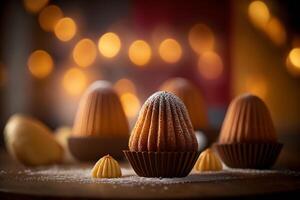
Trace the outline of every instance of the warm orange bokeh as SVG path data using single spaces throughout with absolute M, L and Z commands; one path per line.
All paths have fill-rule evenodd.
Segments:
M 75 68 L 70 68 L 70 69 L 66 71 L 63 77 L 62 83 L 64 88 L 69 94 L 74 96 L 79 95 L 83 92 L 87 85 L 87 78 L 83 71 L 80 69 L 73 67 Z
M 220 77 L 223 71 L 223 64 L 222 60 L 219 55 L 212 51 L 206 51 L 208 52 L 204 52 L 199 58 L 198 65 L 198 70 L 201 76 L 205 78 L 205 79 L 212 80 L 216 79 Z
M 72 18 L 66 17 L 61 19 L 56 23 L 54 31 L 57 38 L 60 40 L 65 42 L 70 40 L 75 36 L 77 29 L 77 28 L 76 24 Z
M 114 84 L 114 89 L 116 90 L 119 95 L 121 95 L 128 92 L 131 93 L 136 93 L 136 88 L 134 84 L 131 80 L 124 78 L 123 78 L 119 80 Z
M 57 22 L 63 17 L 63 13 L 59 7 L 55 5 L 51 5 L 46 7 L 40 12 L 38 19 L 40 25 L 43 30 L 49 32 L 54 31 L 54 28 Z
M 48 4 L 49 0 L 25 0 L 23 1 L 25 9 L 29 12 L 32 13 L 38 13 L 42 8 Z
M 248 8 L 248 14 L 251 21 L 254 25 L 258 28 L 264 29 L 269 21 L 271 16 L 269 10 L 267 6 L 264 2 L 260 1 L 255 1 L 251 2 Z
M 110 32 L 108 32 L 101 36 L 98 42 L 98 48 L 100 52 L 104 57 L 111 58 L 116 56 L 119 52 L 121 48 L 121 41 L 118 35 L 114 33 Z
M 295 48 L 291 50 L 289 54 L 289 58 L 291 62 L 295 67 L 300 69 L 300 48 Z
M 202 53 L 206 51 L 210 51 L 213 50 L 214 46 L 215 40 L 213 33 L 209 27 L 207 25 L 203 24 L 197 24 L 193 26 L 189 32 L 188 36 L 188 40 L 191 47 L 196 53 L 200 55 Z
M 81 40 L 76 44 L 76 45 L 73 50 L 73 58 L 74 60 L 79 66 L 84 67 L 90 66 L 95 61 L 97 53 L 97 49 L 96 46 L 92 40 L 86 38 Z
M 164 40 L 160 43 L 159 50 L 159 54 L 160 56 L 165 62 L 170 63 L 174 63 L 178 62 L 182 55 L 182 49 L 179 43 L 175 40 L 171 38 L 168 38 Z
M 149 45 L 146 41 L 140 40 L 136 40 L 130 45 L 128 53 L 130 59 L 135 65 L 142 66 L 146 65 L 150 60 L 151 58 L 152 53 L 151 49 Z
M 286 40 L 286 32 L 284 27 L 282 23 L 277 18 L 273 17 L 272 17 L 267 24 L 265 28 L 265 32 L 274 43 L 279 46 L 285 44 Z
M 293 48 L 289 53 L 286 60 L 286 65 L 288 72 L 292 75 L 296 77 L 299 77 L 300 75 L 300 48 Z
M 33 76 L 34 76 L 41 79 L 46 77 L 52 72 L 53 68 L 53 62 L 52 58 L 46 51 L 42 50 L 35 50 L 29 57 L 27 63 L 29 70 Z
M 135 94 L 129 92 L 125 92 L 127 93 L 122 94 L 120 98 L 126 115 L 128 118 L 132 118 L 136 117 L 141 107 L 140 102 L 138 98 Z

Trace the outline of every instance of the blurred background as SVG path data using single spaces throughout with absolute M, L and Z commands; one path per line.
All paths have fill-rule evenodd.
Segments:
M 172 77 L 184 77 L 194 83 L 202 93 L 208 110 L 209 122 L 214 129 L 220 129 L 229 101 L 234 97 L 245 92 L 250 92 L 259 96 L 267 103 L 279 135 L 279 140 L 286 144 L 277 165 L 296 169 L 300 168 L 300 105 L 300 3 L 295 0 L 267 0 L 263 1 L 237 0 L 187 0 L 165 0 L 159 1 L 143 0 L 124 0 L 120 1 L 104 0 L 74 0 L 70 1 L 56 0 L 9 0 L 1 1 L 0 36 L 0 123 L 1 133 L 9 117 L 15 113 L 26 113 L 40 119 L 53 129 L 63 126 L 72 126 L 79 99 L 81 95 L 89 84 L 96 80 L 107 80 L 113 83 L 120 97 L 130 124 L 134 123 L 139 110 L 145 99 L 159 88 L 163 82 Z M 3 146 L 3 137 L 1 137 L 1 146 Z

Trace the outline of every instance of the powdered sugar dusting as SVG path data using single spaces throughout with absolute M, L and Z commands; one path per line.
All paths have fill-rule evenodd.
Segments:
M 165 91 L 158 91 L 153 94 L 146 100 L 141 109 L 139 115 L 142 115 L 147 107 L 147 106 L 156 101 L 157 101 L 157 103 L 161 102 L 158 100 L 162 98 L 166 100 L 166 102 L 172 102 L 172 103 L 177 105 L 180 106 L 180 109 L 186 111 L 186 108 L 184 104 L 180 98 L 173 94 L 169 92 Z M 166 108 L 169 109 L 171 108 Z
M 163 91 L 159 91 L 150 96 L 143 105 L 134 128 L 131 134 L 129 145 L 129 149 L 133 151 L 193 151 L 197 150 L 197 142 L 190 119 L 189 118 L 187 110 L 183 102 L 175 95 L 169 92 Z
M 13 173 L 15 179 L 24 182 L 45 182 L 68 183 L 91 184 L 110 184 L 130 186 L 150 186 L 163 185 L 164 190 L 169 190 L 167 185 L 174 184 L 194 183 L 205 182 L 215 182 L 235 180 L 254 178 L 277 175 L 287 175 L 300 176 L 300 173 L 296 172 L 288 171 L 262 170 L 241 170 L 243 169 L 233 170 L 230 169 L 217 172 L 205 172 L 200 174 L 193 172 L 188 176 L 183 178 L 149 178 L 141 177 L 137 176 L 131 168 L 122 168 L 122 172 L 123 176 L 120 178 L 107 179 L 91 178 L 91 166 L 53 166 L 53 167 L 33 169 L 29 169 L 17 171 L 7 171 L 1 170 L 0 175 L 6 175 L 10 174 L 10 177 Z
M 154 101 L 159 98 L 163 98 L 162 97 L 166 99 L 166 101 L 175 102 L 173 103 L 177 104 L 181 106 L 181 109 L 186 109 L 184 104 L 181 99 L 172 93 L 165 91 L 158 91 L 153 94 L 146 100 L 145 104 L 147 104 Z

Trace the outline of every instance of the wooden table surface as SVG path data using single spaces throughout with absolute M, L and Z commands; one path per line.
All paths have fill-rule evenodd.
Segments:
M 2 155 L 0 167 L 0 200 L 9 199 L 174 199 L 222 199 L 226 198 L 235 199 L 245 198 L 250 199 L 254 198 L 269 199 L 281 197 L 283 198 L 300 196 L 300 173 L 289 171 L 251 171 L 245 170 L 229 171 L 225 171 L 217 173 L 193 174 L 189 177 L 182 180 L 193 180 L 188 183 L 179 183 L 171 184 L 170 180 L 165 181 L 157 179 L 157 183 L 153 184 L 146 183 L 154 179 L 140 179 L 141 184 L 120 183 L 116 184 L 100 182 L 84 181 L 80 181 L 82 175 L 75 176 L 70 180 L 61 180 L 60 176 L 56 176 L 55 172 L 69 173 L 71 177 L 74 168 L 80 171 L 82 166 L 82 171 L 89 169 L 91 166 L 72 165 L 68 166 L 54 166 L 55 171 L 51 174 L 44 174 L 38 173 L 44 170 L 50 170 L 54 167 L 31 169 L 28 169 L 14 163 L 6 156 Z M 176 180 L 180 182 L 181 178 Z M 89 180 L 86 176 L 85 180 Z

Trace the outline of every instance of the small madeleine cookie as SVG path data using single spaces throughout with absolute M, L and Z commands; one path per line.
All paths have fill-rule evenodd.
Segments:
M 222 170 L 222 164 L 220 160 L 216 154 L 209 148 L 207 149 L 201 153 L 194 167 L 195 170 L 199 172 L 208 171 L 218 171 Z
M 117 178 L 122 176 L 121 170 L 119 165 L 117 161 L 109 155 L 105 155 L 107 156 L 102 157 L 95 165 L 92 170 L 92 177 L 95 178 Z

